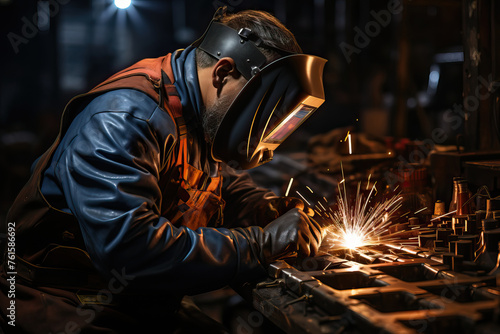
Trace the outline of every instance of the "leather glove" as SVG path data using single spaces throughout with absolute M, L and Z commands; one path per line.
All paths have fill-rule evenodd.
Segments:
M 255 213 L 255 220 L 259 226 L 264 226 L 276 219 L 281 215 L 295 208 L 302 210 L 308 215 L 312 217 L 314 215 L 314 211 L 311 208 L 305 207 L 304 203 L 301 199 L 293 197 L 285 197 L 274 196 L 270 197 L 266 197 L 259 203 L 258 208 Z
M 323 233 L 321 226 L 309 217 L 300 209 L 295 208 L 285 213 L 273 221 L 264 228 L 254 226 L 246 228 L 236 228 L 235 231 L 242 233 L 248 241 L 252 251 L 258 258 L 261 263 L 265 266 L 279 259 L 295 256 L 314 256 L 317 252 L 322 241 Z

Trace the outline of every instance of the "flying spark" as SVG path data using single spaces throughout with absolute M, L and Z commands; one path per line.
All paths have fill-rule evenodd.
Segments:
M 427 209 L 427 207 L 425 207 L 421 209 L 413 213 L 415 214 L 419 213 Z
M 326 244 L 332 248 L 341 248 L 356 249 L 365 246 L 379 244 L 385 238 L 390 236 L 386 234 L 388 226 L 391 224 L 391 218 L 394 214 L 401 206 L 402 197 L 398 194 L 390 198 L 379 202 L 373 205 L 368 205 L 376 189 L 374 183 L 365 199 L 360 187 L 362 182 L 358 182 L 356 197 L 353 204 L 348 199 L 345 183 L 342 188 L 339 183 L 339 194 L 337 200 L 338 208 L 334 213 L 329 215 L 333 223 L 327 228 Z
M 285 197 L 288 196 L 291 186 L 293 182 L 293 177 L 292 177 L 289 182 L 287 189 L 285 193 Z
M 350 131 L 348 131 L 344 140 L 345 141 L 347 141 L 350 134 Z
M 349 150 L 349 154 L 352 154 L 352 145 L 351 138 L 351 134 L 348 134 L 348 140 Z
M 431 222 L 438 219 L 452 214 L 457 212 L 457 210 L 452 210 L 454 211 L 451 211 L 442 215 L 438 216 L 439 217 L 435 217 L 429 221 L 431 221 Z
M 302 194 L 297 191 L 295 192 L 306 202 L 309 207 L 310 205 L 309 201 L 307 201 L 307 200 Z

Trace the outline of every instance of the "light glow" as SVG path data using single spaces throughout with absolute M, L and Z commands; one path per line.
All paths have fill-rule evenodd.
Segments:
M 341 245 L 349 249 L 355 249 L 360 247 L 366 244 L 366 241 L 365 241 L 363 236 L 356 231 L 349 230 L 351 231 L 343 231 L 344 233 L 341 239 L 342 244 Z
M 388 226 L 392 223 L 390 219 L 401 206 L 402 195 L 398 194 L 373 205 L 369 205 L 373 195 L 376 193 L 376 181 L 372 186 L 365 199 L 361 191 L 361 182 L 358 183 L 356 196 L 353 203 L 349 202 L 345 182 L 340 182 L 338 186 L 339 194 L 337 200 L 338 208 L 333 215 L 329 214 L 332 224 L 327 227 L 327 232 L 325 240 L 326 245 L 332 249 L 337 248 L 347 248 L 353 250 L 366 246 L 378 244 L 384 239 Z M 341 166 L 343 181 L 345 180 L 342 166 Z
M 131 4 L 131 0 L 114 0 L 114 3 L 117 8 L 122 9 L 127 9 Z

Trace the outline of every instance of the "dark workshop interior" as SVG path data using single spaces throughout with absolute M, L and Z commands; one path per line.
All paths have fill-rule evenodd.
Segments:
M 493 0 L 311 0 L 297 1 L 273 0 L 132 0 L 128 8 L 120 9 L 113 0 L 0 0 L 1 55 L 0 61 L 0 219 L 4 223 L 10 205 L 28 179 L 33 162 L 49 147 L 58 134 L 62 110 L 73 96 L 86 92 L 113 74 L 144 58 L 159 57 L 189 45 L 202 35 L 217 8 L 225 5 L 230 13 L 252 8 L 272 13 L 291 30 L 305 53 L 327 58 L 324 75 L 325 104 L 278 148 L 271 162 L 247 171 L 256 183 L 281 195 L 301 197 L 320 220 L 331 226 L 318 256 L 304 259 L 280 260 L 269 266 L 269 278 L 251 287 L 225 288 L 192 297 L 200 308 L 235 333 L 500 333 L 500 2 Z M 360 243 L 352 246 L 345 241 L 353 230 L 362 234 Z

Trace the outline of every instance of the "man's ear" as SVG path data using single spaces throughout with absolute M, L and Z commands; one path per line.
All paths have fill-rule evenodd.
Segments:
M 236 68 L 235 63 L 233 59 L 229 57 L 222 58 L 214 65 L 212 73 L 212 83 L 219 93 L 223 86 L 227 81 L 230 76 L 235 78 L 239 77 L 239 73 Z

